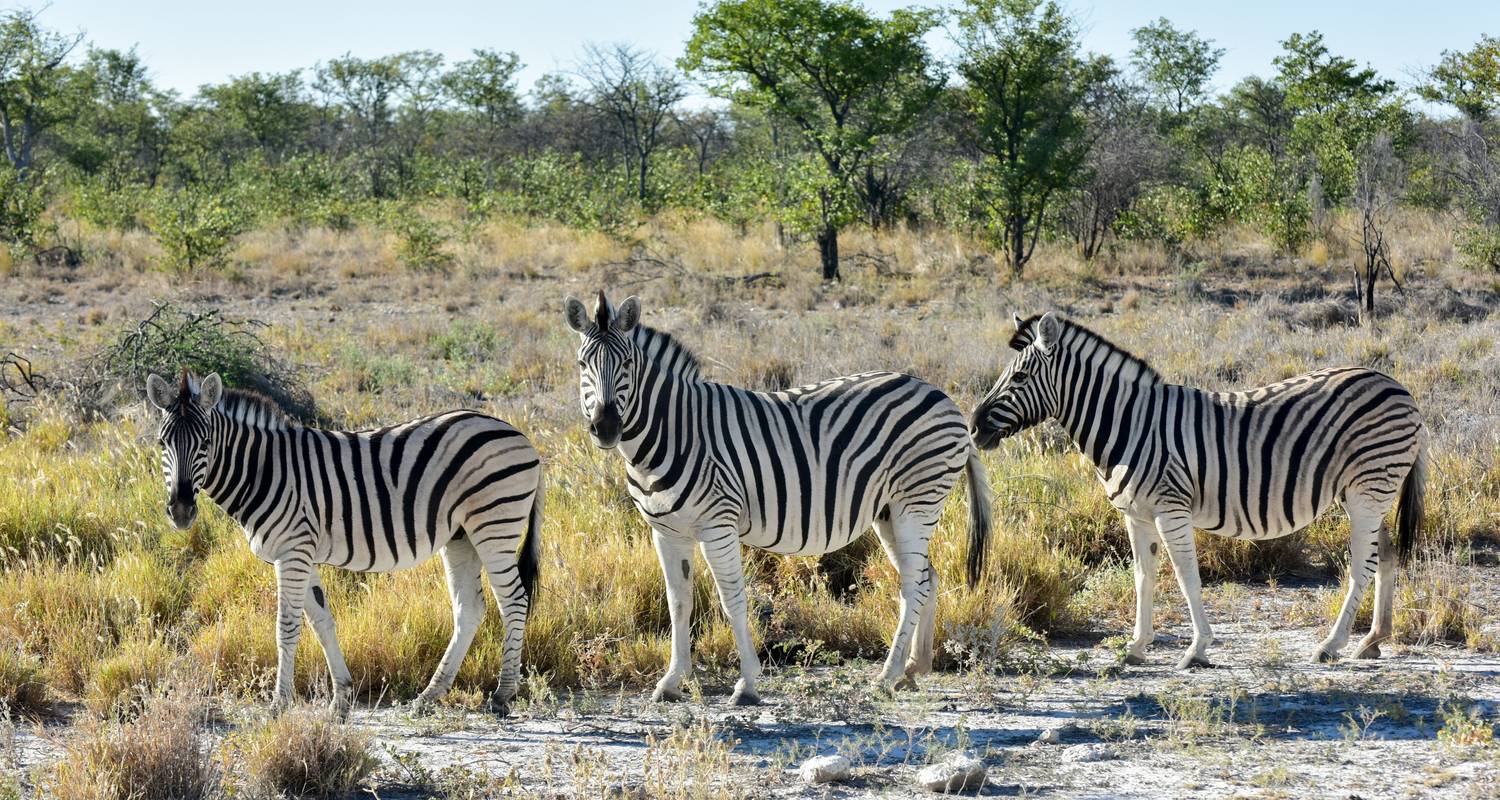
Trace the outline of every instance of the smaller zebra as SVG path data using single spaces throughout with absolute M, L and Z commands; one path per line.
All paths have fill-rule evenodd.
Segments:
M 1208 666 L 1205 652 L 1213 636 L 1202 604 L 1193 530 L 1252 540 L 1278 538 L 1304 528 L 1337 501 L 1348 511 L 1351 527 L 1350 587 L 1332 630 L 1316 651 L 1316 661 L 1333 661 L 1342 649 L 1372 576 L 1375 584 L 1374 625 L 1356 652 L 1359 658 L 1379 658 L 1379 645 L 1391 636 L 1396 557 L 1409 554 L 1422 521 L 1427 433 L 1411 394 L 1395 380 L 1376 371 L 1355 367 L 1324 369 L 1242 392 L 1211 392 L 1167 382 L 1149 365 L 1079 324 L 1046 313 L 1023 320 L 1017 315 L 1010 347 L 1017 355 L 972 415 L 971 432 L 980 448 L 994 448 L 1003 439 L 1051 418 L 1057 420 L 1092 463 L 1110 501 L 1125 519 L 1135 564 L 1136 624 L 1124 661 L 1139 665 L 1153 637 L 1152 619 L 1159 541 L 1165 545 L 1190 611 L 1195 637 L 1178 667 Z M 1383 519 L 1399 497 L 1395 546 Z
M 381 429 L 350 432 L 313 429 L 290 420 L 273 401 L 253 393 L 225 389 L 217 373 L 200 380 L 183 370 L 176 388 L 156 374 L 147 379 L 147 398 L 161 413 L 159 440 L 168 495 L 167 515 L 182 530 L 194 523 L 200 489 L 242 527 L 255 556 L 275 566 L 278 589 L 278 663 L 273 709 L 285 708 L 292 696 L 294 659 L 305 613 L 323 650 L 334 685 L 333 707 L 342 714 L 351 702 L 353 681 L 336 639 L 334 621 L 315 565 L 326 564 L 360 572 L 385 572 L 413 567 L 441 553 L 453 606 L 454 631 L 430 683 L 414 702 L 415 710 L 424 710 L 449 690 L 485 614 L 483 587 L 486 573 L 505 622 L 502 671 L 492 703 L 502 715 L 518 688 L 523 635 L 539 572 L 543 477 L 538 454 L 523 434 L 501 420 L 471 411 L 452 411 Z

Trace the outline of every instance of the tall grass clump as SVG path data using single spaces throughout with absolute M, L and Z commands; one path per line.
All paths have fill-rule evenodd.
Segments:
M 366 731 L 337 722 L 326 710 L 296 707 L 270 719 L 255 723 L 233 734 L 227 744 L 238 777 L 250 794 L 257 797 L 337 798 L 352 795 L 377 768 L 379 760 L 370 750 L 374 735 Z
M 64 800 L 198 800 L 215 796 L 219 785 L 217 769 L 209 745 L 207 727 L 211 710 L 199 692 L 181 686 L 153 694 L 145 703 L 141 713 L 128 722 L 88 718 L 74 728 L 61 743 L 63 751 L 57 761 L 39 776 L 40 796 Z
M 24 716 L 35 716 L 47 710 L 48 704 L 48 689 L 43 677 L 40 660 L 13 644 L 0 646 L 0 715 L 13 714 Z

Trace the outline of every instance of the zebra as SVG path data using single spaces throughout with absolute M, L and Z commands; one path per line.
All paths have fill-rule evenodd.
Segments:
M 1018 353 L 972 415 L 971 430 L 978 447 L 992 449 L 1003 439 L 1048 419 L 1057 419 L 1079 449 L 1091 459 L 1111 503 L 1123 516 L 1134 559 L 1136 619 L 1124 662 L 1140 665 L 1153 638 L 1152 620 L 1159 539 L 1165 545 L 1192 619 L 1194 639 L 1177 667 L 1209 666 L 1205 651 L 1213 636 L 1202 604 L 1193 530 L 1248 539 L 1274 539 L 1305 527 L 1338 500 L 1347 511 L 1351 526 L 1350 587 L 1329 636 L 1318 645 L 1315 661 L 1334 661 L 1345 644 L 1372 575 L 1376 586 L 1373 628 L 1357 647 L 1357 658 L 1379 658 L 1380 644 L 1391 637 L 1395 564 L 1410 553 L 1423 518 L 1427 432 L 1411 394 L 1398 381 L 1373 370 L 1355 367 L 1321 369 L 1244 392 L 1211 392 L 1170 383 L 1143 361 L 1077 323 L 1046 313 L 1023 320 L 1017 315 L 1009 347 Z M 1398 539 L 1394 546 L 1383 518 L 1399 496 Z
M 961 470 L 967 469 L 970 504 L 967 575 L 971 585 L 978 581 L 991 522 L 988 482 L 959 407 L 939 389 L 910 376 L 885 371 L 851 375 L 781 392 L 759 392 L 703 380 L 698 359 L 668 334 L 640 324 L 640 301 L 632 296 L 615 308 L 600 291 L 591 316 L 577 298 L 566 299 L 566 321 L 579 336 L 580 402 L 594 445 L 618 451 L 626 462 L 629 494 L 650 527 L 665 582 L 672 631 L 670 664 L 653 692 L 653 701 L 681 700 L 680 682 L 691 672 L 690 633 L 694 544 L 701 548 L 736 640 L 740 673 L 730 701 L 737 706 L 760 703 L 756 685 L 761 669 L 749 629 L 741 544 L 788 555 L 816 555 L 844 548 L 871 526 L 900 577 L 900 611 L 890 650 L 875 686 L 879 693 L 915 686 L 915 677 L 932 669 L 938 578 L 927 553 L 932 531 Z
M 178 529 L 188 529 L 196 519 L 199 489 L 242 526 L 251 551 L 274 566 L 278 589 L 277 633 L 278 655 L 273 710 L 283 709 L 292 699 L 294 657 L 306 614 L 324 653 L 333 683 L 333 708 L 344 713 L 350 705 L 353 682 L 335 636 L 334 621 L 315 565 L 325 564 L 360 572 L 385 572 L 412 567 L 440 552 L 453 606 L 454 629 L 436 673 L 414 702 L 414 710 L 426 710 L 451 687 L 485 612 L 482 572 L 486 573 L 505 622 L 502 670 L 492 704 L 502 715 L 518 688 L 522 640 L 539 573 L 543 490 L 540 457 L 525 436 L 503 421 L 471 411 L 451 411 L 380 429 L 349 432 L 307 428 L 288 418 L 273 401 L 254 393 L 225 388 L 217 373 L 200 379 L 184 370 L 175 388 L 157 374 L 147 378 L 147 399 L 161 414 L 159 441 L 168 495 L 167 514 Z

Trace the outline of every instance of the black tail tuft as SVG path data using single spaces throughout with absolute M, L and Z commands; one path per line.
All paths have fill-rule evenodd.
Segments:
M 1413 552 L 1425 514 L 1426 457 L 1424 450 L 1419 450 L 1417 458 L 1402 485 L 1397 512 L 1398 544 L 1399 559 L 1403 563 L 1407 562 Z
M 992 496 L 985 470 L 976 450 L 971 450 L 967 464 L 968 498 L 970 517 L 967 562 L 967 581 L 970 588 L 977 587 L 983 575 L 987 543 L 992 529 Z
M 535 489 L 526 537 L 518 559 L 518 569 L 523 591 L 528 601 L 528 609 L 535 609 L 541 558 L 541 534 L 544 487 L 541 468 L 539 463 L 537 485 Z

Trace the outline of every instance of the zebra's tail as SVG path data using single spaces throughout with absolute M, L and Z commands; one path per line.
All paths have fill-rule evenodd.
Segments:
M 537 483 L 528 522 L 526 537 L 518 557 L 518 569 L 523 591 L 528 601 L 528 610 L 535 609 L 541 558 L 541 535 L 544 487 L 542 466 L 538 463 Z
M 970 518 L 967 563 L 967 581 L 970 589 L 978 585 L 983 574 L 987 545 L 992 526 L 992 495 L 985 469 L 976 449 L 971 448 L 967 463 L 968 497 Z
M 1398 556 L 1402 563 L 1408 561 L 1413 551 L 1425 514 L 1425 486 L 1427 475 L 1425 447 L 1419 449 L 1415 460 L 1402 485 L 1397 512 L 1398 544 Z

